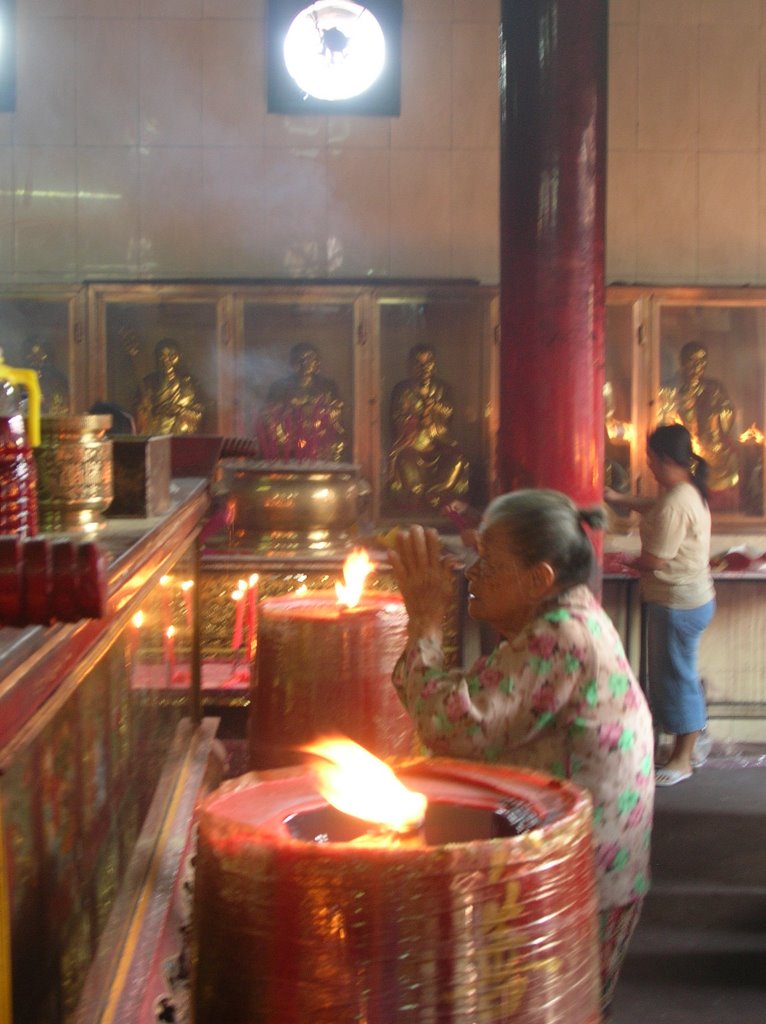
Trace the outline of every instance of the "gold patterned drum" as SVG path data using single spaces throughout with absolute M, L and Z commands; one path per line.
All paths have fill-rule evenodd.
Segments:
M 40 529 L 45 532 L 89 532 L 99 529 L 103 524 L 102 515 L 113 501 L 113 478 L 112 441 L 105 435 L 113 420 L 110 415 L 83 415 L 79 416 L 41 416 L 41 443 L 35 454 L 38 476 L 38 500 Z

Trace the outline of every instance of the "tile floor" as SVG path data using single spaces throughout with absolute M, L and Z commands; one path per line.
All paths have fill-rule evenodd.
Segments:
M 714 751 L 706 765 L 684 783 L 657 791 L 652 861 L 654 883 L 633 939 L 616 992 L 611 1024 L 766 1024 L 766 748 L 743 747 Z

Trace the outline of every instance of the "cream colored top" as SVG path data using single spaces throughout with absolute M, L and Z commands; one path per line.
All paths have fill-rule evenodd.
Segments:
M 642 600 L 677 608 L 695 608 L 705 604 L 715 596 L 714 588 L 709 566 L 711 530 L 710 510 L 692 483 L 682 482 L 663 493 L 649 511 L 642 516 L 640 534 L 643 550 L 669 563 L 665 568 L 653 570 L 642 570 L 639 582 Z

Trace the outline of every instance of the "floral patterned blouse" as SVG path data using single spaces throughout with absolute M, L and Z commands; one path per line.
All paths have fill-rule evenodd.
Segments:
M 444 668 L 442 647 L 430 639 L 410 639 L 393 672 L 393 683 L 416 726 L 421 740 L 434 754 L 521 765 L 570 779 L 590 791 L 594 806 L 594 838 L 600 909 L 630 904 L 645 895 L 649 879 L 649 852 L 654 793 L 653 732 L 651 718 L 644 695 L 632 672 L 614 626 L 587 586 L 579 585 L 562 594 L 512 640 L 501 642 L 489 655 L 480 657 L 469 670 Z

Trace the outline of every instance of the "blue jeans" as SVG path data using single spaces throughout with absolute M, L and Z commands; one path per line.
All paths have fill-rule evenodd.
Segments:
M 702 730 L 707 722 L 706 704 L 698 669 L 698 655 L 701 636 L 713 617 L 715 605 L 714 599 L 704 605 L 691 609 L 673 608 L 653 603 L 646 603 L 647 621 L 647 690 L 656 728 L 671 734 L 682 735 Z

